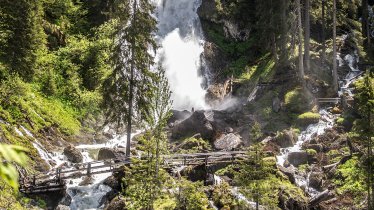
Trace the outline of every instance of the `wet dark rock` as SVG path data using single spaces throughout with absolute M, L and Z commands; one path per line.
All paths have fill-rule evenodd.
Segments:
M 126 203 L 124 197 L 120 196 L 118 196 L 116 197 L 110 201 L 109 205 L 104 209 L 106 210 L 121 210 L 126 209 Z
M 218 138 L 216 139 L 214 143 L 214 147 L 219 150 L 231 150 L 237 148 L 241 145 L 242 142 L 240 136 L 237 135 L 232 133 L 228 133 L 230 134 L 223 134 Z
M 234 131 L 232 127 L 227 127 L 226 129 L 225 127 L 225 132 L 228 133 L 233 133 Z
M 67 158 L 70 162 L 75 163 L 82 163 L 83 161 L 83 157 L 80 151 L 73 146 L 71 145 L 70 145 L 64 149 L 63 153 Z
M 296 167 L 300 165 L 308 163 L 308 156 L 307 152 L 303 151 L 299 151 L 301 152 L 290 152 L 288 155 L 288 159 L 289 163 L 295 166 Z

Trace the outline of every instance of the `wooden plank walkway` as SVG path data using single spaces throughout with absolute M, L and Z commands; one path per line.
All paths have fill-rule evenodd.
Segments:
M 122 166 L 131 164 L 131 158 L 125 159 L 109 159 L 101 161 L 96 161 L 80 164 L 74 164 L 75 169 L 56 169 L 45 174 L 31 176 L 31 178 L 24 178 L 20 179 L 20 192 L 28 194 L 42 193 L 65 190 L 66 188 L 66 179 L 74 179 L 87 176 L 91 176 L 96 174 L 111 173 L 122 170 Z M 190 166 L 203 165 L 207 166 L 222 163 L 233 163 L 242 160 L 246 158 L 246 151 L 230 151 L 228 152 L 195 153 L 191 154 L 180 154 L 166 155 L 162 156 L 164 160 L 163 165 L 164 168 L 173 168 L 181 166 Z

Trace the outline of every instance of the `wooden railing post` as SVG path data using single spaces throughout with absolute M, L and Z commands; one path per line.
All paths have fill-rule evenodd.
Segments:
M 187 157 L 184 157 L 183 163 L 184 167 L 186 165 Z
M 91 174 L 91 163 L 88 163 L 87 170 L 87 175 L 90 176 Z
M 34 187 L 36 184 L 36 178 L 34 174 L 33 176 L 33 180 L 32 183 Z

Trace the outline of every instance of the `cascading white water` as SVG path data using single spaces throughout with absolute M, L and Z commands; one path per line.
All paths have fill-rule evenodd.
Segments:
M 201 4 L 201 0 L 156 0 L 157 6 L 158 29 L 157 38 L 161 48 L 158 53 L 157 57 L 162 63 L 166 71 L 166 75 L 169 81 L 172 97 L 174 109 L 182 110 L 186 109 L 188 110 L 192 108 L 199 109 L 207 108 L 205 101 L 205 91 L 203 87 L 206 82 L 205 78 L 201 75 L 202 61 L 202 55 L 204 48 L 204 41 L 200 21 L 196 11 Z

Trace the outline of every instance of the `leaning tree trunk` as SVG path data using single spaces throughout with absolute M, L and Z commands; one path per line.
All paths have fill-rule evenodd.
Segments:
M 305 0 L 305 36 L 304 40 L 305 54 L 305 71 L 308 72 L 310 71 L 310 10 L 310 0 Z
M 336 0 L 333 0 L 333 70 L 332 74 L 333 78 L 333 89 L 336 94 L 338 90 L 338 81 L 337 64 L 337 54 L 336 37 Z
M 298 40 L 299 44 L 298 49 L 299 53 L 298 57 L 299 61 L 298 66 L 299 64 L 299 78 L 303 85 L 303 87 L 305 83 L 304 76 L 304 72 L 303 55 L 303 47 L 302 32 L 301 7 L 300 0 L 296 0 L 297 11 L 298 25 Z

